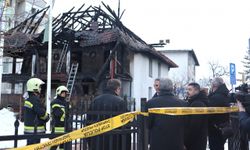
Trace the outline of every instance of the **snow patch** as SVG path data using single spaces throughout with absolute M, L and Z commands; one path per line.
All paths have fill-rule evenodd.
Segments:
M 14 135 L 15 131 L 14 123 L 16 120 L 16 118 L 15 113 L 5 108 L 4 108 L 0 110 L 0 116 L 1 120 L 0 127 L 0 136 L 9 135 Z M 14 146 L 14 141 L 0 141 L 0 148 L 13 148 Z M 19 121 L 19 127 L 18 134 L 23 134 L 24 125 L 23 123 Z M 18 142 L 18 146 L 22 146 L 26 145 L 26 140 L 19 140 Z

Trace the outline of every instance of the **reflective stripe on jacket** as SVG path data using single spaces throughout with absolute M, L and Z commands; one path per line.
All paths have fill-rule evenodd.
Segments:
M 30 92 L 29 93 L 29 98 L 28 98 L 24 101 L 23 110 L 24 128 L 24 132 L 27 133 L 34 133 L 34 127 L 37 126 L 37 133 L 41 132 L 45 132 L 45 127 L 46 119 L 48 118 L 48 114 L 46 112 L 45 106 L 42 104 L 40 99 L 39 96 L 36 95 Z
M 65 99 L 65 98 L 58 96 L 57 95 L 56 99 L 54 99 L 51 103 L 51 111 L 52 109 L 51 113 L 53 121 L 52 122 L 53 124 L 52 125 L 54 129 L 55 133 L 62 133 L 66 130 L 64 129 L 65 123 L 65 109 L 67 105 L 67 103 Z
M 33 126 L 24 126 L 24 133 L 35 133 L 35 127 Z M 37 126 L 36 132 L 39 133 L 45 132 L 45 126 Z

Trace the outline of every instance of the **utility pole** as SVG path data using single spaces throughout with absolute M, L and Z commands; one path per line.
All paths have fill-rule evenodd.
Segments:
M 47 86 L 46 103 L 46 109 L 48 113 L 50 113 L 50 109 L 51 95 L 51 72 L 52 68 L 51 70 L 52 64 L 52 12 L 53 4 L 53 0 L 49 0 L 49 6 L 50 4 L 49 13 L 48 25 L 49 24 L 48 32 L 49 30 L 48 35 L 48 57 L 47 74 Z M 46 125 L 47 131 L 50 131 L 50 123 L 47 123 Z

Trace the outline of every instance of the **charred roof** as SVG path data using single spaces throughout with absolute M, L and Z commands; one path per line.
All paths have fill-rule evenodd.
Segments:
M 89 6 L 86 9 L 84 4 L 74 12 L 74 7 L 67 12 L 63 13 L 55 18 L 53 20 L 52 25 L 53 47 L 63 45 L 64 41 L 75 43 L 77 42 L 80 47 L 85 47 L 99 45 L 118 41 L 125 46 L 130 50 L 136 53 L 144 53 L 155 58 L 160 60 L 165 63 L 171 67 L 177 67 L 177 65 L 167 57 L 158 52 L 139 37 L 126 27 L 125 27 L 121 21 L 121 16 L 118 16 L 108 5 L 102 4 L 105 10 L 100 7 Z M 5 35 L 5 49 L 4 51 L 5 55 L 17 57 L 22 57 L 24 54 L 25 48 L 27 44 L 31 44 L 42 47 L 46 46 L 48 44 L 44 43 L 43 44 L 44 36 L 47 33 L 46 28 L 40 32 L 37 30 L 43 20 L 47 20 L 46 15 L 47 10 L 48 12 L 48 6 L 33 15 L 12 29 L 8 31 Z

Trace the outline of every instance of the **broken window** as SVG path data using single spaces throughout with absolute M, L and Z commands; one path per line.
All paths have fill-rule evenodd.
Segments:
M 149 77 L 152 77 L 153 75 L 153 67 L 152 60 L 153 59 L 149 58 Z
M 11 94 L 11 91 L 12 87 L 11 83 L 3 82 L 1 86 L 1 94 Z
M 13 58 L 9 57 L 4 57 L 3 60 L 3 74 L 12 74 L 13 62 Z
M 21 74 L 22 65 L 23 61 L 23 59 L 17 58 L 16 60 L 16 64 L 15 73 L 17 74 Z
M 148 99 L 151 99 L 152 97 L 152 87 L 148 87 Z
M 162 77 L 161 76 L 161 64 L 162 63 L 158 62 L 158 78 Z
M 15 83 L 14 92 L 14 94 L 22 94 L 23 92 L 23 83 Z

